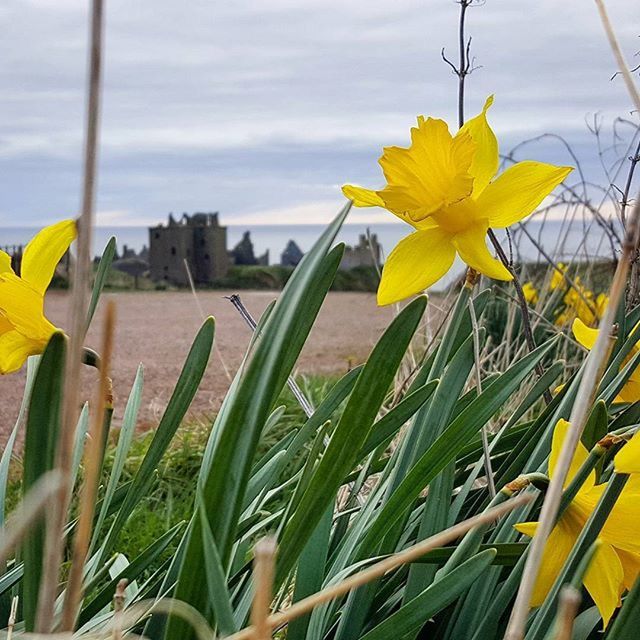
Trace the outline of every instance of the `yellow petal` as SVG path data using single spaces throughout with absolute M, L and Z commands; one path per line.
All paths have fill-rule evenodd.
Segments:
M 44 345 L 30 340 L 15 330 L 0 335 L 0 375 L 12 373 L 19 370 L 30 355 L 34 355 L 40 353 L 43 349 Z
M 632 476 L 614 505 L 600 533 L 600 537 L 608 543 L 620 549 L 633 553 L 640 554 L 640 540 L 637 535 L 640 518 L 640 484 L 632 481 L 638 476 Z M 580 511 L 582 519 L 586 521 L 586 517 L 594 511 L 606 488 L 605 483 L 595 486 L 588 491 L 579 493 L 571 504 L 572 509 Z
M 31 340 L 47 342 L 56 328 L 44 317 L 43 308 L 43 295 L 37 291 L 26 282 L 12 273 L 0 273 L 0 309 L 5 318 L 22 334 Z
M 614 459 L 614 463 L 616 472 L 625 474 L 640 473 L 640 432 L 636 432 L 629 442 L 618 452 Z
M 76 226 L 74 220 L 66 220 L 47 227 L 42 230 L 29 242 L 24 252 L 21 265 L 21 277 L 26 281 L 37 291 L 43 295 L 51 281 L 56 268 L 61 259 L 66 252 L 76 236 Z
M 621 562 L 624 574 L 624 586 L 627 590 L 631 589 L 640 574 L 640 555 L 617 549 L 615 550 Z
M 512 275 L 502 263 L 491 255 L 486 245 L 486 239 L 487 225 L 478 224 L 469 227 L 465 230 L 458 233 L 453 237 L 453 243 L 462 260 L 468 265 L 477 271 L 491 278 L 499 280 L 512 280 Z
M 499 228 L 509 226 L 522 219 L 534 211 L 537 207 L 573 169 L 569 167 L 561 167 L 533 161 L 526 161 L 515 164 L 506 170 L 481 193 L 477 200 L 478 205 L 489 220 L 490 226 Z
M 440 279 L 450 269 L 455 257 L 455 252 L 448 234 L 439 228 L 426 231 L 417 231 L 402 239 L 391 253 L 385 263 L 377 296 L 378 304 L 385 305 L 402 300 L 412 295 L 420 293 Z
M 553 477 L 562 447 L 564 441 L 570 428 L 570 423 L 563 419 L 560 419 L 555 426 L 552 439 L 552 444 L 548 467 L 550 477 Z M 573 458 L 565 481 L 564 486 L 566 488 L 582 465 L 588 459 L 588 451 L 581 442 L 579 442 Z M 589 490 L 595 485 L 595 472 L 592 471 L 580 490 L 582 492 Z
M 342 191 L 346 198 L 350 199 L 353 202 L 354 206 L 361 207 L 373 207 L 375 206 L 385 208 L 385 203 L 376 191 L 353 185 L 343 185 Z
M 11 261 L 11 257 L 4 251 L 0 250 L 0 273 L 7 272 L 11 272 L 12 270 Z
M 565 518 L 561 518 L 552 531 L 545 546 L 538 576 L 530 604 L 533 608 L 540 606 L 554 583 L 572 548 L 579 533 L 579 529 L 577 530 L 569 524 Z M 535 535 L 538 523 L 529 522 L 516 524 L 515 528 L 522 533 L 530 536 Z
M 496 173 L 499 165 L 498 144 L 497 138 L 488 123 L 486 115 L 493 102 L 493 96 L 489 96 L 486 101 L 481 113 L 465 123 L 457 135 L 466 132 L 470 134 L 475 144 L 476 148 L 469 172 L 473 176 L 474 180 L 472 196 L 476 199 L 487 186 Z
M 468 172 L 473 156 L 475 145 L 470 135 L 465 133 L 452 138 L 446 123 L 438 119 L 429 118 L 418 120 L 418 127 L 411 130 L 412 145 L 408 148 L 386 147 L 379 161 L 387 180 L 388 185 L 379 193 L 389 209 L 395 212 L 408 211 L 412 220 L 419 221 L 444 206 L 459 201 L 471 194 L 473 187 L 473 178 Z
M 624 574 L 621 561 L 611 545 L 600 541 L 583 581 L 586 588 L 597 607 L 603 620 L 605 628 L 607 626 L 615 610 L 620 604 L 620 599 L 623 589 Z
M 584 322 L 577 317 L 572 324 L 572 331 L 577 341 L 585 348 L 591 350 L 595 343 L 598 336 L 598 331 L 599 330 L 587 327 Z

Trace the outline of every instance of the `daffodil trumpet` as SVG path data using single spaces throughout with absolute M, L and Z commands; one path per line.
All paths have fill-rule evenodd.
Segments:
M 503 263 L 492 256 L 486 245 L 486 235 L 491 228 L 506 228 L 528 216 L 573 169 L 532 161 L 517 162 L 496 177 L 499 165 L 498 142 L 487 120 L 487 112 L 493 102 L 492 96 L 487 99 L 481 114 L 467 121 L 453 137 L 446 123 L 440 119 L 417 117 L 417 127 L 411 128 L 411 145 L 407 148 L 386 146 L 379 161 L 388 184 L 381 189 L 373 190 L 353 185 L 344 185 L 343 192 L 357 207 L 383 207 L 414 228 L 414 232 L 402 240 L 389 255 L 384 267 L 378 293 L 378 304 L 383 305 L 394 303 L 423 291 L 435 283 L 449 271 L 457 255 L 470 267 L 491 278 L 512 281 L 513 275 Z
M 20 276 L 13 271 L 11 257 L 6 253 L 0 250 L 0 374 L 8 374 L 19 370 L 29 356 L 41 354 L 52 336 L 58 329 L 44 316 L 44 298 L 57 266 L 76 236 L 76 226 L 74 220 L 66 220 L 45 228 L 30 241 L 24 250 L 21 262 Z

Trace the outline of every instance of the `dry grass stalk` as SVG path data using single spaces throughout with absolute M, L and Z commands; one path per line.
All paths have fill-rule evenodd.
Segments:
M 73 543 L 72 561 L 67 586 L 61 626 L 62 631 L 71 631 L 74 627 L 83 590 L 83 578 L 91 537 L 102 462 L 105 421 L 104 416 L 106 407 L 112 403 L 111 392 L 111 381 L 109 377 L 114 338 L 115 322 L 115 303 L 111 300 L 106 307 L 101 356 L 102 360 L 98 389 L 85 454 L 85 477 L 81 492 L 78 524 Z
M 18 605 L 19 600 L 19 596 L 14 596 L 12 600 L 9 618 L 8 617 L 8 622 L 6 638 L 7 640 L 11 640 L 13 634 L 13 630 L 15 625 Z
M 552 640 L 571 640 L 572 636 L 575 619 L 582 599 L 579 591 L 570 585 L 566 585 L 560 593 L 556 627 Z
M 95 201 L 102 59 L 103 13 L 103 0 L 93 0 L 91 7 L 90 50 L 82 202 L 81 214 L 78 220 L 78 234 L 76 262 L 73 276 L 69 325 L 71 336 L 66 368 L 62 432 L 58 453 L 57 466 L 63 475 L 63 479 L 58 498 L 53 502 L 51 522 L 47 530 L 44 566 L 38 606 L 36 630 L 47 633 L 52 627 L 55 601 L 64 541 L 64 528 L 71 491 L 70 474 L 74 435 L 79 412 L 79 395 L 82 349 L 86 329 L 87 305 L 92 268 L 91 251 Z
M 630 265 L 636 254 L 640 237 L 640 197 L 630 217 L 622 244 L 622 254 L 616 268 L 609 295 L 609 304 L 599 326 L 599 334 L 595 344 L 587 358 L 582 378 L 570 416 L 571 428 L 565 440 L 543 504 L 536 534 L 531 543 L 522 579 L 505 636 L 505 640 L 523 640 L 527 617 L 530 607 L 531 597 L 538 574 L 546 542 L 554 526 L 558 511 L 564 482 L 591 408 L 598 383 L 611 351 L 612 342 L 610 338 L 613 331 L 617 310 L 625 292 Z M 640 110 L 640 97 L 630 74 L 609 20 L 602 0 L 596 0 L 605 30 L 636 107 Z
M 122 640 L 123 636 L 122 611 L 123 613 L 125 602 L 125 591 L 128 584 L 128 579 L 123 579 L 118 582 L 113 599 L 114 611 L 112 636 L 112 640 Z
M 5 526 L 0 529 L 0 566 L 4 566 L 9 555 L 16 549 L 35 522 L 44 515 L 52 500 L 59 490 L 63 480 L 57 471 L 51 471 L 41 477 L 37 483 L 18 506 Z
M 255 547 L 254 567 L 253 571 L 254 595 L 251 613 L 251 620 L 253 631 L 253 640 L 268 640 L 272 637 L 273 627 L 269 622 L 271 605 L 273 598 L 273 584 L 275 569 L 275 560 L 277 549 L 275 538 L 267 537 L 258 541 Z
M 318 606 L 344 595 L 408 563 L 415 561 L 426 553 L 459 538 L 471 529 L 479 525 L 494 521 L 506 514 L 532 501 L 532 496 L 523 494 L 487 511 L 455 525 L 379 562 L 364 570 L 347 578 L 341 582 L 303 599 L 284 610 L 269 616 L 268 621 L 270 629 L 277 629 L 289 622 L 311 611 Z M 255 629 L 252 625 L 227 638 L 227 640 L 253 640 L 255 636 Z

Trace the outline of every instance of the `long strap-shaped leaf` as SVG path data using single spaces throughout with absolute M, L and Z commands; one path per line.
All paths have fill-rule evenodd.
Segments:
M 299 355 L 337 271 L 343 252 L 342 246 L 328 252 L 350 208 L 350 203 L 340 213 L 297 267 L 255 341 L 251 354 L 244 363 L 241 375 L 235 380 L 231 394 L 219 416 L 207 447 L 199 480 L 199 486 L 211 529 L 223 566 L 227 570 L 252 464 L 263 427 Z M 190 526 L 186 533 L 184 551 L 174 596 L 190 604 L 211 621 L 215 618 L 199 576 L 203 562 L 202 527 Z M 191 638 L 193 633 L 184 622 L 171 617 L 165 632 L 167 638 Z
M 426 298 L 420 297 L 408 305 L 388 327 L 371 354 L 359 378 L 321 461 L 317 468 L 311 481 L 283 533 L 277 572 L 277 581 L 281 581 L 294 566 L 302 550 L 342 482 L 359 458 L 360 451 L 367 439 L 377 414 L 426 307 Z
M 380 512 L 362 540 L 360 547 L 365 555 L 367 550 L 385 535 L 411 506 L 420 493 L 442 470 L 457 454 L 462 447 L 510 397 L 532 371 L 537 363 L 555 346 L 557 340 L 553 339 L 536 349 L 515 364 L 479 396 L 455 419 L 416 463 Z

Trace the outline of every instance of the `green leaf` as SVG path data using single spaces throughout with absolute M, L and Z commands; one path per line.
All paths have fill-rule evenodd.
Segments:
M 22 401 L 17 420 L 2 453 L 0 460 L 0 527 L 4 526 L 5 518 L 5 506 L 8 479 L 11 460 L 16 439 L 19 431 L 25 419 L 31 396 L 35 376 L 40 358 L 39 356 L 28 357 L 27 364 L 27 376 Z
M 610 631 L 606 636 L 607 640 L 637 640 L 640 626 L 640 578 L 637 578 L 632 588 L 624 600 L 622 607 L 618 615 L 614 621 Z
M 284 530 L 280 544 L 281 551 L 278 559 L 276 583 L 280 582 L 294 566 L 300 553 L 325 511 L 331 503 L 344 478 L 358 461 L 361 449 L 368 436 L 376 416 L 416 329 L 423 315 L 427 298 L 421 297 L 413 301 L 396 317 L 375 346 L 351 394 L 344 411 L 310 483 Z
M 380 511 L 375 521 L 369 528 L 360 545 L 364 553 L 387 533 L 411 506 L 420 493 L 456 456 L 458 452 L 468 441 L 511 396 L 531 373 L 537 364 L 556 344 L 556 340 L 552 339 L 539 347 L 517 362 L 488 387 L 453 421 L 415 464 L 385 505 Z
M 204 566 L 210 606 L 215 613 L 219 632 L 224 636 L 231 635 L 237 631 L 229 591 L 227 585 L 226 576 L 210 526 L 201 499 L 199 499 L 199 518 L 202 529 L 203 551 L 205 561 Z
M 598 400 L 595 404 L 590 414 L 581 437 L 581 442 L 589 452 L 597 442 L 607 434 L 608 428 L 608 416 L 606 403 L 602 400 Z
M 184 527 L 184 522 L 180 522 L 170 529 L 145 549 L 131 562 L 120 571 L 82 608 L 79 618 L 79 626 L 84 625 L 95 616 L 106 606 L 111 603 L 119 581 L 126 578 L 130 584 L 150 567 L 158 559 Z
M 265 323 L 262 331 L 256 340 L 219 413 L 206 449 L 199 481 L 210 527 L 225 571 L 229 563 L 252 464 L 262 430 L 296 361 L 334 278 L 343 254 L 343 246 L 328 252 L 350 208 L 350 204 L 345 207 L 306 255 L 293 273 Z M 206 595 L 197 576 L 204 561 L 202 554 L 201 527 L 190 526 L 185 535 L 185 550 L 174 595 L 194 607 L 212 622 L 214 615 L 208 608 Z M 181 621 L 172 616 L 167 624 L 165 638 L 190 638 L 192 631 Z
M 157 428 L 148 450 L 133 480 L 121 506 L 100 548 L 99 558 L 106 558 L 123 526 L 144 495 L 154 477 L 156 468 L 177 430 L 191 403 L 206 369 L 213 344 L 215 329 L 215 320 L 210 317 L 205 320 L 194 341 L 170 400 Z
M 99 299 L 103 289 L 116 252 L 116 237 L 111 237 L 106 245 L 100 260 L 96 273 L 91 297 L 88 309 L 86 325 L 87 329 L 90 325 L 98 305 Z
M 41 358 L 35 378 L 28 414 L 25 438 L 23 470 L 23 495 L 27 495 L 29 491 L 43 475 L 54 468 L 61 423 L 61 414 L 67 339 L 62 332 L 57 331 L 52 336 Z M 26 630 L 34 631 L 42 569 L 45 534 L 45 522 L 41 521 L 31 527 L 22 547 L 22 556 L 24 563 L 23 591 L 21 601 Z
M 363 635 L 361 640 L 395 640 L 416 632 L 433 616 L 441 611 L 450 604 L 474 582 L 488 567 L 492 562 L 496 554 L 495 550 L 490 549 L 477 554 L 465 562 L 441 579 L 431 585 L 376 627 Z
M 432 380 L 406 396 L 384 416 L 374 424 L 360 454 L 362 459 L 377 448 L 390 442 L 400 429 L 424 404 L 432 395 L 438 384 L 439 380 Z

